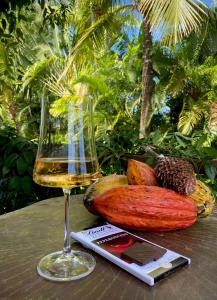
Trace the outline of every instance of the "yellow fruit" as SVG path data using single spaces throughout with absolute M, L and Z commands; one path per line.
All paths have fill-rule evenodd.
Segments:
M 98 214 L 94 208 L 93 203 L 93 199 L 103 193 L 115 187 L 123 186 L 124 185 L 128 185 L 128 181 L 127 176 L 123 175 L 112 174 L 101 178 L 88 187 L 84 196 L 83 201 L 85 206 L 91 213 Z
M 194 199 L 197 208 L 198 216 L 199 217 L 205 217 L 211 214 L 212 211 L 214 207 L 215 201 L 214 197 L 211 192 L 209 188 L 201 181 L 200 180 L 196 180 L 196 188 L 194 193 L 188 196 Z

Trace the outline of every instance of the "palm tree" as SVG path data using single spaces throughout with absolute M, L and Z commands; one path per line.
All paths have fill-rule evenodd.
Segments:
M 174 106 L 174 102 L 180 105 L 177 112 L 171 111 L 171 114 L 176 114 L 176 119 L 174 123 L 177 124 L 177 128 L 183 135 L 191 135 L 194 129 L 201 130 L 212 135 L 217 135 L 217 95 L 216 91 L 217 87 L 217 78 L 216 74 L 217 62 L 217 45 L 216 41 L 217 33 L 217 15 L 214 9 L 207 14 L 206 22 L 202 26 L 200 32 L 194 32 L 180 44 L 172 48 L 155 48 L 154 58 L 158 58 L 157 67 L 155 64 L 155 76 L 158 77 L 158 83 L 154 93 L 161 94 L 161 98 L 167 97 L 168 101 L 167 105 Z
M 151 53 L 151 46 L 152 40 L 151 31 L 158 29 L 166 42 L 174 43 L 181 39 L 184 35 L 188 34 L 194 29 L 196 29 L 201 19 L 200 13 L 204 10 L 192 0 L 160 0 L 147 0 L 133 1 L 129 6 L 129 1 L 119 0 L 114 1 L 98 0 L 91 1 L 83 0 L 78 1 L 72 1 L 73 5 L 73 9 L 69 11 L 64 30 L 73 32 L 71 36 L 67 34 L 67 46 L 71 45 L 67 57 L 67 62 L 63 59 L 63 63 L 67 65 L 58 77 L 56 81 L 60 84 L 69 71 L 72 64 L 77 68 L 83 63 L 84 57 L 83 52 L 88 48 L 93 50 L 93 54 L 89 53 L 93 57 L 87 57 L 86 60 L 93 60 L 99 46 L 106 45 L 109 47 L 109 40 L 111 36 L 115 37 L 115 30 L 121 26 L 120 20 L 126 18 L 125 12 L 136 8 L 143 14 L 143 30 L 144 34 L 143 51 L 143 63 L 141 91 L 141 100 L 140 137 L 145 137 L 147 134 L 147 129 L 149 121 L 149 114 L 151 103 L 153 80 Z M 43 60 L 29 68 L 24 76 L 26 84 L 35 79 L 35 74 L 28 76 L 33 71 L 39 71 L 45 67 L 44 63 L 49 60 Z M 57 48 L 59 30 L 54 31 L 57 35 Z M 63 56 L 60 49 L 60 56 Z M 49 13 L 49 8 L 46 12 Z
M 152 39 L 151 31 L 152 32 L 157 30 L 162 36 L 164 43 L 171 44 L 175 44 L 192 31 L 197 29 L 202 20 L 202 14 L 205 14 L 203 7 L 195 3 L 195 1 L 190 0 L 169 0 L 165 1 L 153 0 L 141 0 L 136 3 L 136 6 L 143 16 L 144 39 L 143 46 L 143 62 L 142 81 L 141 104 L 140 129 L 140 138 L 143 138 L 147 136 L 147 131 L 150 120 L 150 111 L 153 82 L 153 71 L 151 55 Z M 196 1 L 197 2 L 202 5 L 201 1 Z
M 71 49 L 65 69 L 59 77 L 58 81 L 60 82 L 68 72 L 70 67 L 83 45 L 91 36 L 96 45 L 101 43 L 105 36 L 102 31 L 109 31 L 111 23 L 112 25 L 111 19 L 115 14 L 119 14 L 130 9 L 131 11 L 136 8 L 141 14 L 143 18 L 143 27 L 142 29 L 144 33 L 143 48 L 143 64 L 141 90 L 141 106 L 140 129 L 140 138 L 143 138 L 147 136 L 147 129 L 149 124 L 149 120 L 153 82 L 153 72 L 151 55 L 152 39 L 152 32 L 158 31 L 165 43 L 174 44 L 181 40 L 185 36 L 197 29 L 202 21 L 202 16 L 205 16 L 205 6 L 201 1 L 197 0 L 146 0 L 132 1 L 129 6 L 129 1 L 123 0 L 113 0 L 108 1 L 102 0 L 93 0 L 90 5 L 97 7 L 99 12 L 94 20 L 82 34 Z M 76 1 L 77 5 L 86 5 L 90 2 L 86 0 L 79 0 L 81 1 Z

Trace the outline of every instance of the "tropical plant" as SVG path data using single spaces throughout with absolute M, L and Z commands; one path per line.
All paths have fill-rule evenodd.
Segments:
M 175 119 L 175 124 L 177 124 L 177 129 L 183 134 L 187 135 L 191 134 L 193 130 L 199 128 L 210 134 L 216 134 L 216 86 L 217 82 L 216 77 L 216 68 L 217 62 L 214 56 L 209 56 L 201 63 L 196 63 L 194 59 L 188 51 L 188 41 L 173 50 L 169 49 L 161 53 L 161 65 L 156 68 L 156 76 L 158 79 L 156 86 L 156 93 L 164 106 L 171 110 L 170 115 L 174 120 L 174 113 L 177 117 Z M 167 66 L 162 64 L 163 61 L 167 61 Z M 159 56 L 159 51 L 157 51 L 157 55 Z
M 42 43 L 47 35 L 41 32 L 43 16 L 42 17 L 42 12 L 36 5 L 37 17 L 31 8 L 25 8 L 18 12 L 20 19 L 15 28 L 11 33 L 10 24 L 10 19 L 8 20 L 7 16 L 3 14 L 1 15 L 0 26 L 3 33 L 0 40 L 0 73 L 1 77 L 0 82 L 0 113 L 3 123 L 15 126 L 18 133 L 27 134 L 31 132 L 30 136 L 36 135 L 38 124 L 38 113 L 40 109 L 40 103 L 38 97 L 38 88 L 33 89 L 33 87 L 23 88 L 24 82 L 24 75 L 29 66 L 34 63 L 36 59 L 40 62 L 41 68 L 44 62 L 48 64 L 50 60 L 48 58 L 53 52 L 48 44 Z M 40 69 L 39 67 L 35 72 L 39 73 Z M 27 25 L 31 22 L 32 26 Z M 5 118 L 7 114 L 9 118 Z
M 186 136 L 179 132 L 175 132 L 171 130 L 169 130 L 163 134 L 160 130 L 157 130 L 152 132 L 146 140 L 145 139 L 141 145 L 140 143 L 139 151 L 141 158 L 150 160 L 153 164 L 156 160 L 156 155 L 163 154 L 163 155 L 181 157 L 190 161 L 194 166 L 195 172 L 198 178 L 204 181 L 213 188 L 215 194 L 217 190 L 216 180 L 217 172 L 217 166 L 216 159 L 217 153 L 216 148 L 217 142 L 217 138 L 214 139 L 207 134 L 200 130 L 194 132 L 194 134 L 190 137 Z
M 23 207 L 30 203 L 38 200 L 35 186 L 32 180 L 32 174 L 34 158 L 35 157 L 36 145 L 28 141 L 21 137 L 17 136 L 14 129 L 7 127 L 9 128 L 0 131 L 0 171 L 0 214 L 16 209 Z
M 109 31 L 107 30 L 111 28 L 111 17 L 136 7 L 143 17 L 143 24 L 142 29 L 144 33 L 143 48 L 143 60 L 141 102 L 140 133 L 140 137 L 145 137 L 147 133 L 146 130 L 149 123 L 149 113 L 151 105 L 151 100 L 153 81 L 151 53 L 151 42 L 152 44 L 151 30 L 158 29 L 164 37 L 164 40 L 170 43 L 179 41 L 184 36 L 188 34 L 193 30 L 197 29 L 202 18 L 201 14 L 204 14 L 204 8 L 201 1 L 193 1 L 189 0 L 181 1 L 176 0 L 170 1 L 151 1 L 147 0 L 136 1 L 132 1 L 130 6 L 128 1 L 109 1 L 95 0 L 90 3 L 84 0 L 76 3 L 77 6 L 86 4 L 87 7 L 91 5 L 93 16 L 96 9 L 98 19 L 87 28 L 82 34 L 72 48 L 69 54 L 67 65 L 57 81 L 60 81 L 66 75 L 71 65 L 74 61 L 79 52 L 79 50 L 89 37 L 92 37 L 96 47 L 104 41 L 104 33 Z
M 40 97 L 45 92 L 50 98 L 58 103 L 70 100 L 78 101 L 88 97 L 93 100 L 95 112 L 95 128 L 99 160 L 104 174 L 123 173 L 126 169 L 127 159 L 131 157 L 145 158 L 143 144 L 152 145 L 158 153 L 187 157 L 197 161 L 202 161 L 204 166 L 200 176 L 209 176 L 211 183 L 215 177 L 215 167 L 209 162 L 215 157 L 217 113 L 216 94 L 216 52 L 217 47 L 211 37 L 216 35 L 216 18 L 214 12 L 207 12 L 208 17 L 200 29 L 204 32 L 191 33 L 189 38 L 182 39 L 198 26 L 204 15 L 204 7 L 193 1 L 154 1 L 94 0 L 65 1 L 45 0 L 11 9 L 0 16 L 0 112 L 1 128 L 7 131 L 7 126 L 11 125 L 21 135 L 31 139 L 37 137 L 40 117 Z M 153 40 L 152 36 L 157 28 L 160 32 L 163 42 L 174 43 L 183 39 L 174 46 L 162 46 L 162 43 Z M 143 103 L 148 115 L 145 118 L 141 117 Z M 16 159 L 11 167 L 18 172 Z M 142 138 L 149 131 L 149 137 L 138 139 L 139 133 Z M 141 130 L 141 124 L 145 119 L 145 129 Z M 52 112 L 57 115 L 62 113 L 56 109 Z M 8 172 L 11 177 L 20 175 Z M 179 23 L 184 13 L 184 23 Z M 186 25 L 191 18 L 191 28 Z M 42 199 L 37 190 L 37 199 Z M 13 133 L 13 139 L 17 139 L 17 134 Z M 9 142 L 8 146 L 16 151 Z M 44 199 L 48 194 L 44 192 Z M 19 207 L 18 203 L 13 207 Z
M 153 87 L 153 71 L 151 55 L 152 40 L 151 31 L 158 30 L 162 36 L 164 43 L 175 44 L 192 31 L 197 29 L 202 20 L 202 15 L 204 15 L 204 9 L 198 5 L 203 3 L 200 1 L 193 1 L 187 0 L 183 1 L 175 0 L 162 1 L 156 0 L 157 1 L 142 0 L 137 2 L 137 8 L 143 15 L 144 36 L 143 49 L 143 62 L 142 81 L 141 104 L 140 131 L 140 138 L 143 138 L 147 136 L 147 131 L 150 121 L 151 98 Z
M 5 127 L 4 129 L 0 129 L 0 214 L 2 214 L 24 207 L 30 204 L 46 198 L 54 197 L 63 195 L 61 189 L 55 189 L 38 186 L 33 181 L 32 176 L 35 157 L 37 148 L 37 144 L 32 142 L 17 134 L 14 128 L 10 127 Z

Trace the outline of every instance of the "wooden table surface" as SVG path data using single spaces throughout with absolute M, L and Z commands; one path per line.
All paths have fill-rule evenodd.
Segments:
M 50 299 L 111 300 L 141 300 L 193 300 L 210 300 L 217 299 L 217 216 L 216 212 L 209 217 L 199 221 L 188 229 L 164 233 L 135 232 L 140 236 L 192 258 L 192 264 L 180 270 L 159 282 L 154 287 L 150 287 L 102 257 L 93 253 L 97 263 L 95 270 L 87 277 L 76 281 L 65 283 L 50 282 L 38 276 L 36 272 L 36 265 L 42 256 L 62 248 L 63 244 L 63 197 L 46 200 L 8 214 L 0 216 L 0 299 L 36 299 L 41 300 Z M 81 195 L 72 200 L 71 210 L 72 226 L 74 230 L 80 230 L 93 224 L 97 217 L 90 214 L 83 206 Z M 73 248 L 83 248 L 76 243 Z

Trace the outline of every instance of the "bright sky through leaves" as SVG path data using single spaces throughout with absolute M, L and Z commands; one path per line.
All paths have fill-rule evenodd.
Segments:
M 211 5 L 213 1 L 211 0 L 204 0 L 203 2 L 207 4 L 207 5 Z

